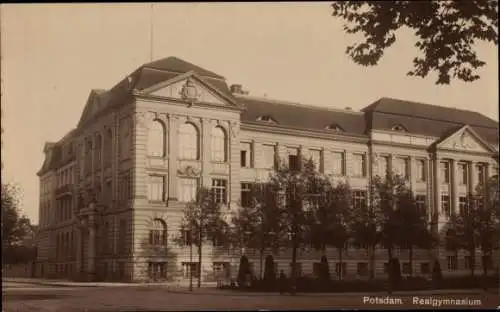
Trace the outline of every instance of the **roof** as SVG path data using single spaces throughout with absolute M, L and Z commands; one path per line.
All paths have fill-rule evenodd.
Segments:
M 169 57 L 144 64 L 142 67 L 152 68 L 174 72 L 181 73 L 185 73 L 192 70 L 196 72 L 200 76 L 221 79 L 225 79 L 224 77 L 215 73 L 183 60 L 173 56 Z
M 299 104 L 247 97 L 238 97 L 237 101 L 245 105 L 246 109 L 241 115 L 241 122 L 257 123 L 257 118 L 261 116 L 271 116 L 280 125 L 300 128 L 305 129 L 321 130 L 328 132 L 325 128 L 333 124 L 340 126 L 345 132 L 345 134 L 365 135 L 365 119 L 362 113 L 343 110 L 337 110 Z
M 461 127 L 466 124 L 468 125 L 488 142 L 498 144 L 498 122 L 495 121 L 477 112 L 433 105 L 390 98 L 382 98 L 361 110 L 367 114 L 371 129 L 385 130 L 389 130 L 396 124 L 401 124 L 411 133 L 437 137 L 441 138 L 450 132 Z

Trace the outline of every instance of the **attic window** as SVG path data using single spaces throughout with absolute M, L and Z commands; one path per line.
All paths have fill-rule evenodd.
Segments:
M 259 121 L 271 123 L 277 123 L 275 119 L 271 116 L 269 115 L 265 115 L 263 116 L 259 116 L 257 119 L 257 121 Z
M 333 123 L 325 127 L 325 129 L 330 131 L 337 132 L 337 133 L 344 132 L 344 129 L 337 124 L 335 123 Z
M 403 126 L 401 124 L 397 124 L 392 127 L 392 131 L 398 131 L 407 132 L 407 129 Z

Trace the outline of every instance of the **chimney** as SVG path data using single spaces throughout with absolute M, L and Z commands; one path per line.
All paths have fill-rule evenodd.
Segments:
M 232 84 L 230 87 L 231 94 L 232 93 L 240 94 L 244 93 L 242 91 L 242 85 L 240 84 Z

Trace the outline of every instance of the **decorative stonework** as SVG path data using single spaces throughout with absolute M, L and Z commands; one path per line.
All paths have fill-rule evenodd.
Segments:
M 476 149 L 477 147 L 477 145 L 473 138 L 466 132 L 464 131 L 460 136 L 459 140 L 455 140 L 453 143 L 453 147 L 456 148 L 460 147 L 466 149 Z
M 177 171 L 178 175 L 182 176 L 193 177 L 199 177 L 200 173 L 200 170 L 188 165 L 189 166 L 187 166 L 183 168 L 179 168 Z
M 229 124 L 230 128 L 230 132 L 232 137 L 235 138 L 237 137 L 239 129 L 239 126 L 237 122 L 230 122 Z

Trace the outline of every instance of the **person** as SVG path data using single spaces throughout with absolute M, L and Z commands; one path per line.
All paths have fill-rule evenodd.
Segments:
M 282 271 L 281 269 L 279 277 L 279 286 L 280 294 L 283 294 L 285 292 L 286 282 L 286 276 L 283 269 Z

